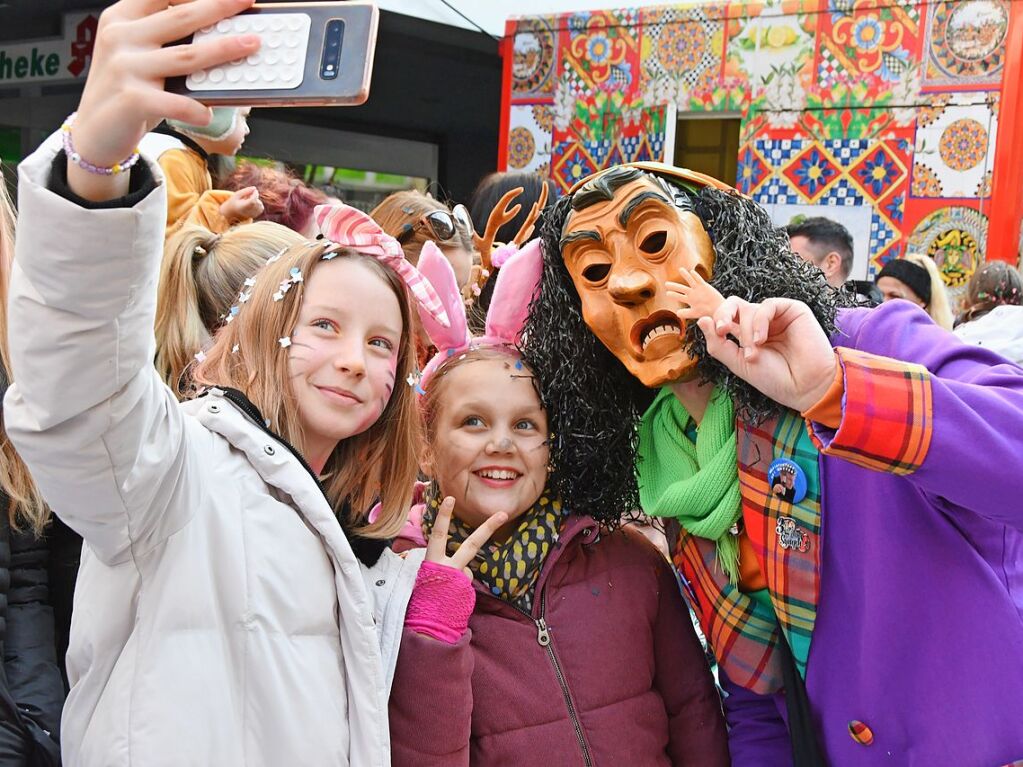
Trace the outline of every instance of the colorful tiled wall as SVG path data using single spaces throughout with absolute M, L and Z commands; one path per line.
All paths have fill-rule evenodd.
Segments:
M 514 21 L 506 167 L 548 172 L 563 191 L 591 171 L 630 159 L 664 159 L 674 117 L 710 112 L 742 118 L 737 188 L 767 206 L 796 205 L 836 217 L 834 206 L 869 206 L 869 273 L 907 248 L 932 254 L 953 290 L 961 286 L 984 254 L 1011 0 L 939 0 L 917 4 L 897 0 L 763 0 L 752 2 L 624 9 L 518 19 Z

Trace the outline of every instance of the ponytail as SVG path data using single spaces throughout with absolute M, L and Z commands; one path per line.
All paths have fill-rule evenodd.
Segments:
M 210 340 L 210 331 L 201 313 L 196 281 L 197 266 L 205 259 L 209 258 L 219 239 L 218 235 L 198 226 L 185 226 L 171 237 L 166 246 L 160 272 L 158 300 L 155 323 L 156 349 L 155 365 L 160 375 L 180 399 L 188 390 L 185 371 L 197 353 L 207 346 Z
M 272 222 L 259 222 L 235 227 L 220 235 L 195 225 L 181 227 L 167 242 L 161 267 L 155 323 L 156 349 L 155 365 L 159 374 L 179 399 L 186 399 L 192 392 L 189 370 L 197 354 L 209 346 L 213 335 L 222 325 L 232 306 L 237 304 L 246 279 L 254 276 L 269 258 L 305 240 L 302 235 Z

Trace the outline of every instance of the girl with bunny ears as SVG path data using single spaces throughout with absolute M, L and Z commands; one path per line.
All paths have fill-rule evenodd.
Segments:
M 243 57 L 258 49 L 259 38 L 227 36 L 194 44 L 172 44 L 249 6 L 249 0 L 121 0 L 103 11 L 79 111 L 65 123 L 63 152 L 46 145 L 20 165 L 21 223 L 9 299 L 13 384 L 5 395 L 4 426 L 51 509 L 84 538 L 67 667 L 72 689 L 63 713 L 61 739 L 65 761 L 83 767 L 198 765 L 385 767 L 391 762 L 387 710 L 390 682 L 418 559 L 393 555 L 386 543 L 406 519 L 417 464 L 418 420 L 414 391 L 404 383 L 414 368 L 409 294 L 426 304 L 437 323 L 449 323 L 443 305 L 390 237 L 362 212 L 342 206 L 316 212 L 326 239 L 288 244 L 247 278 L 211 346 L 198 356 L 191 378 L 206 394 L 180 404 L 152 365 L 158 277 L 164 241 L 166 191 L 151 160 L 134 151 L 147 127 L 167 116 L 195 123 L 210 117 L 206 106 L 163 90 L 163 79 Z M 371 522 L 362 514 L 377 497 L 382 513 Z
M 724 723 L 715 687 L 669 565 L 641 535 L 626 527 L 612 532 L 579 509 L 566 509 L 548 487 L 549 424 L 532 376 L 516 349 L 527 308 L 541 272 L 538 240 L 508 258 L 499 274 L 482 338 L 469 336 L 458 286 L 449 264 L 431 243 L 424 247 L 418 269 L 431 281 L 451 320 L 446 328 L 424 313 L 422 320 L 439 352 L 424 370 L 418 385 L 428 438 L 422 469 L 433 478 L 404 538 L 427 550 L 406 616 L 390 705 L 393 764 L 397 765 L 696 764 L 712 766 L 729 764 Z

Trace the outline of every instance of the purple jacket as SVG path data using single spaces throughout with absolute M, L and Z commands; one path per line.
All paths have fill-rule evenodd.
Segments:
M 933 324 L 924 312 L 908 302 L 895 301 L 876 309 L 843 311 L 833 344 L 926 366 L 931 374 L 933 427 L 930 448 L 918 470 L 903 477 L 864 468 L 837 457 L 821 455 L 822 514 L 821 591 L 807 669 L 806 686 L 821 745 L 834 767 L 867 765 L 997 767 L 1023 758 L 1023 370 L 982 348 L 966 345 Z M 784 700 L 754 694 L 724 680 L 732 756 L 736 765 L 790 765 L 789 745 L 783 721 Z M 851 722 L 865 723 L 874 735 L 872 745 L 861 745 L 848 732 Z M 826 445 L 833 433 L 815 424 Z
M 532 616 L 479 589 L 468 632 L 453 646 L 405 629 L 393 684 L 390 708 L 393 764 L 420 767 L 439 765 L 559 765 L 607 765 L 724 767 L 729 764 L 726 734 L 718 695 L 670 566 L 640 534 L 628 529 L 604 536 L 590 517 L 570 517 L 540 573 Z M 545 625 L 549 646 L 539 643 Z

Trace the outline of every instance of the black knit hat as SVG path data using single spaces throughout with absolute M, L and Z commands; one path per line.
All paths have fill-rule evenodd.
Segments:
M 883 277 L 891 277 L 904 283 L 928 306 L 931 300 L 931 282 L 930 275 L 926 268 L 906 259 L 893 259 L 888 261 L 877 275 L 878 280 Z

